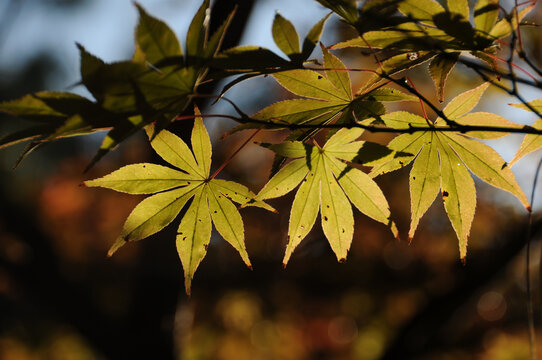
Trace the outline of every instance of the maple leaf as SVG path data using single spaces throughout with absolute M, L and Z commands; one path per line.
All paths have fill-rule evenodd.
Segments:
M 393 51 L 396 55 L 381 59 L 380 65 L 375 74 L 366 84 L 367 89 L 380 81 L 383 74 L 391 75 L 403 70 L 411 68 L 431 59 L 430 72 L 436 86 L 439 100 L 442 101 L 446 79 L 458 60 L 461 52 L 467 52 L 485 62 L 495 70 L 497 66 L 494 54 L 499 40 L 508 36 L 518 27 L 519 23 L 534 7 L 534 2 L 519 11 L 515 6 L 509 15 L 498 20 L 499 8 L 499 0 L 478 0 L 475 6 L 473 15 L 474 23 L 469 22 L 471 17 L 468 0 L 447 0 L 447 10 L 437 0 L 403 0 L 399 1 L 381 2 L 383 9 L 387 9 L 383 19 L 377 19 L 383 25 L 372 31 L 364 31 L 365 24 L 353 24 L 358 30 L 360 36 L 334 45 L 331 49 L 340 49 L 348 47 L 360 47 L 378 51 L 386 49 L 386 53 Z M 361 8 L 361 15 L 375 16 L 373 6 Z M 396 18 L 390 23 L 390 15 L 396 10 L 406 16 L 402 18 Z
M 210 139 L 200 116 L 196 116 L 191 137 L 192 152 L 183 140 L 164 129 L 153 137 L 154 129 L 152 125 L 146 128 L 151 145 L 158 155 L 177 169 L 150 163 L 133 164 L 125 166 L 103 177 L 85 182 L 86 186 L 107 188 L 131 194 L 155 194 L 146 198 L 137 205 L 128 217 L 119 237 L 109 251 L 110 256 L 129 241 L 136 241 L 147 237 L 159 231 L 172 222 L 189 200 L 193 198 L 181 221 L 176 238 L 177 249 L 185 272 L 185 291 L 190 294 L 191 282 L 197 267 L 206 254 L 213 224 L 222 237 L 236 249 L 247 266 L 251 267 L 244 240 L 244 228 L 242 218 L 233 201 L 243 205 L 256 206 L 275 211 L 270 206 L 261 201 L 254 201 L 255 195 L 245 186 L 232 181 L 214 179 L 209 176 L 211 164 L 212 149 Z M 199 110 L 195 108 L 196 115 L 200 115 Z
M 344 115 L 336 121 L 340 123 L 353 123 L 352 112 L 356 114 L 356 119 L 363 119 L 384 114 L 386 110 L 381 102 L 388 101 L 418 100 L 416 98 L 394 89 L 378 89 L 362 96 L 354 97 L 351 86 L 351 82 L 347 67 L 321 44 L 321 49 L 324 56 L 324 70 L 323 74 L 313 70 L 302 69 L 280 72 L 273 75 L 279 84 L 290 92 L 303 98 L 286 100 L 275 103 L 263 109 L 251 117 L 255 120 L 275 122 L 275 129 L 277 124 L 303 124 L 320 125 L 328 123 L 341 113 Z M 289 140 L 306 139 L 307 131 L 293 133 Z M 261 125 L 251 125 L 240 125 L 239 129 Z
M 281 156 L 295 158 L 274 175 L 255 198 L 262 201 L 271 198 L 282 196 L 291 191 L 301 183 L 294 199 L 290 215 L 288 235 L 288 243 L 283 261 L 286 265 L 295 248 L 311 230 L 320 211 L 323 231 L 340 263 L 345 260 L 352 241 L 354 229 L 354 221 L 351 203 L 360 211 L 373 219 L 388 225 L 396 237 L 397 233 L 395 225 L 390 219 L 390 213 L 387 201 L 377 184 L 366 174 L 360 170 L 349 166 L 342 161 L 351 161 L 359 156 L 360 149 L 367 143 L 363 141 L 355 141 L 364 131 L 356 127 L 355 129 L 342 129 L 337 132 L 321 147 L 316 144 L 310 145 L 297 141 L 287 141 L 280 144 L 266 145 Z
M 533 134 L 526 134 L 518 150 L 513 159 L 510 163 L 511 166 L 524 156 L 541 148 L 542 146 L 542 136 Z M 525 104 L 521 103 L 515 104 L 510 104 L 510 105 L 527 111 L 534 112 L 542 113 L 542 99 L 537 99 L 527 103 L 532 108 L 530 108 Z M 542 119 L 538 118 L 532 125 L 533 128 L 538 129 L 542 129 Z
M 447 127 L 444 120 L 439 117 L 434 123 L 414 114 L 400 111 L 387 114 L 379 118 L 386 126 L 397 129 L 407 129 L 411 127 L 427 127 L 427 131 L 399 135 L 387 145 L 390 149 L 403 154 L 413 154 L 400 157 L 387 157 L 376 161 L 370 173 L 372 177 L 401 168 L 414 161 L 410 175 L 411 219 L 409 238 L 413 238 L 420 219 L 432 203 L 440 189 L 446 211 L 459 240 L 460 258 L 464 259 L 466 255 L 467 242 L 476 206 L 476 191 L 470 171 L 489 184 L 509 192 L 516 196 L 529 211 L 530 206 L 526 197 L 517 182 L 513 173 L 501 156 L 490 147 L 471 138 L 492 139 L 507 135 L 506 133 L 476 132 L 459 133 L 438 131 Z M 442 110 L 447 118 L 461 125 L 502 126 L 515 127 L 519 126 L 495 114 L 482 112 L 469 113 L 476 105 L 490 83 L 485 83 L 456 97 Z

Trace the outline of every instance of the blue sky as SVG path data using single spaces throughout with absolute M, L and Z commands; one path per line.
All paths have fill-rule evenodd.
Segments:
M 23 4 L 20 13 L 16 19 L 5 42 L 0 50 L 0 66 L 16 70 L 22 59 L 30 57 L 41 49 L 53 49 L 58 58 L 62 60 L 63 66 L 68 78 L 68 83 L 52 85 L 60 89 L 78 80 L 79 56 L 74 42 L 80 42 L 86 49 L 107 61 L 125 60 L 133 50 L 133 35 L 137 20 L 137 12 L 131 0 L 95 0 L 87 1 L 81 6 L 70 9 L 55 9 L 40 2 L 20 0 Z M 254 10 L 242 43 L 264 46 L 278 51 L 272 41 L 271 34 L 271 25 L 276 10 L 294 22 L 302 35 L 317 21 L 328 12 L 313 0 L 260 0 Z M 164 20 L 179 36 L 182 42 L 192 16 L 200 5 L 202 0 L 140 0 L 139 2 L 153 15 Z M 0 5 L 0 12 L 5 10 Z

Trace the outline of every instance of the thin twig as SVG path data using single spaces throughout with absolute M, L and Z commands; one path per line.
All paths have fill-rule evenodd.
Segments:
M 210 177 L 209 180 L 211 180 L 215 178 L 231 161 L 255 136 L 261 131 L 261 127 L 260 129 L 258 129 L 250 136 L 232 153 L 222 164 Z
M 526 271 L 525 275 L 526 279 L 527 311 L 528 323 L 530 352 L 531 360 L 537 360 L 536 338 L 536 334 L 534 316 L 534 296 L 531 284 L 531 278 L 530 261 L 533 220 L 533 211 L 531 210 L 528 217 L 528 225 L 526 237 L 526 256 L 525 260 L 526 264 Z M 531 208 L 534 206 L 535 193 L 539 175 L 542 165 L 542 159 L 540 159 L 535 174 L 533 182 L 530 203 L 531 201 Z

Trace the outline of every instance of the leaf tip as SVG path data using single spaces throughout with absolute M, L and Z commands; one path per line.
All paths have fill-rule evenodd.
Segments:
M 84 188 L 88 187 L 87 183 L 86 182 L 82 182 L 77 186 L 82 187 L 86 187 Z
M 250 271 L 253 271 L 253 266 L 250 264 L 247 265 L 247 266 Z
M 530 205 L 528 205 L 527 204 L 526 209 L 528 212 L 532 212 L 532 209 Z
M 282 265 L 283 269 L 286 269 L 287 265 L 287 261 L 283 261 Z
M 462 266 L 466 266 L 466 256 L 461 257 L 460 259 Z
M 390 219 L 388 225 L 392 234 L 396 240 L 400 240 L 399 233 L 396 224 L 391 220 Z
M 113 245 L 112 245 L 107 254 L 107 257 L 112 257 L 115 252 L 120 248 L 126 244 L 128 242 L 123 238 L 121 237 L 117 239 Z
M 346 258 L 344 257 L 341 258 L 337 260 L 339 261 L 337 262 L 341 263 L 341 264 L 346 262 Z

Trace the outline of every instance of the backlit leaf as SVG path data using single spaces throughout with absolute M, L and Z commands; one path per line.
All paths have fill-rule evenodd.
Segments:
M 472 110 L 478 103 L 481 97 L 490 84 L 487 82 L 482 84 L 475 88 L 465 92 L 457 96 L 449 102 L 447 106 L 443 110 L 443 112 L 448 118 L 453 119 L 458 118 L 464 115 L 468 112 Z
M 498 39 L 506 37 L 512 33 L 518 26 L 518 21 L 521 22 L 526 15 L 534 8 L 535 4 L 536 3 L 532 3 L 520 11 L 519 10 L 516 17 L 515 14 L 515 10 L 513 10 L 510 19 L 504 18 L 500 20 L 493 26 L 489 32 L 489 37 L 493 38 Z
M 315 127 L 312 129 L 300 129 L 293 132 L 287 140 L 305 140 L 319 131 L 317 126 L 326 124 L 332 121 L 339 113 L 343 112 L 343 117 L 346 117 L 345 122 L 354 123 L 350 112 L 359 110 L 362 104 L 352 98 L 350 78 L 343 63 L 337 58 L 322 47 L 324 55 L 324 65 L 327 69 L 324 75 L 312 70 L 294 70 L 279 72 L 273 75 L 280 85 L 296 95 L 307 97 L 309 99 L 296 99 L 281 101 L 267 107 L 255 114 L 253 118 L 257 120 L 271 121 L 276 124 L 306 124 Z M 280 126 L 274 126 L 270 129 L 278 129 Z M 378 111 L 371 115 L 377 116 Z M 361 116 L 365 114 L 356 113 Z M 369 104 L 377 103 L 373 101 Z M 337 122 L 341 122 L 340 118 Z
M 343 93 L 339 93 L 336 87 L 326 78 L 317 72 L 310 70 L 291 70 L 289 71 L 281 72 L 273 75 L 276 80 L 285 88 L 289 91 L 300 96 L 331 101 L 340 101 L 349 102 L 350 98 Z
M 369 174 L 372 178 L 382 174 L 397 170 L 407 165 L 414 160 L 415 157 L 418 153 L 426 140 L 427 135 L 421 132 L 411 134 L 403 134 L 395 138 L 387 145 L 389 149 L 395 151 L 387 156 L 380 159 L 372 164 L 373 168 Z
M 263 200 L 279 197 L 284 195 L 293 190 L 306 176 L 309 170 L 306 159 L 296 159 L 287 164 L 281 169 L 271 178 L 257 195 L 256 199 Z
M 391 88 L 378 88 L 376 89 L 364 94 L 363 97 L 365 99 L 382 102 L 410 101 L 417 101 L 418 99 L 417 97 L 405 93 L 399 90 Z
M 333 85 L 341 94 L 343 98 L 351 100 L 352 98 L 352 93 L 350 77 L 347 70 L 346 66 L 335 56 L 328 51 L 322 44 L 321 48 L 324 58 L 324 68 L 334 70 L 326 70 L 325 73 L 327 78 Z
M 328 159 L 324 156 L 323 161 L 323 171 L 321 172 L 320 187 L 320 206 L 322 229 L 332 248 L 339 262 L 344 262 L 351 245 L 354 229 L 354 220 L 351 206 L 343 190 L 339 185 L 333 175 Z
M 394 236 L 398 238 L 398 233 L 394 223 L 390 220 L 390 210 L 386 199 L 382 191 L 374 181 L 366 174 L 360 170 L 355 168 L 351 168 L 346 164 L 330 157 L 330 161 L 333 172 L 343 190 L 348 197 L 349 201 L 362 213 L 373 219 L 389 226 Z
M 416 21 L 424 22 L 431 24 L 435 15 L 445 12 L 444 8 L 435 0 L 402 0 L 398 2 L 398 8 L 402 13 Z
M 473 173 L 486 182 L 498 188 L 502 189 L 511 193 L 519 199 L 526 209 L 530 209 L 529 203 L 525 195 L 515 179 L 514 175 L 510 168 L 497 152 L 490 147 L 478 141 L 472 140 L 457 134 L 448 133 L 443 136 L 469 169 Z
M 409 233 L 409 239 L 413 238 L 420 219 L 433 202 L 440 188 L 439 163 L 439 159 L 437 151 L 437 146 L 432 142 L 437 141 L 432 134 L 428 134 L 422 149 L 418 154 L 412 168 L 410 175 L 411 217 L 411 223 Z
M 353 233 L 353 220 L 351 202 L 363 213 L 389 226 L 396 237 L 398 232 L 394 224 L 390 219 L 390 214 L 386 199 L 376 183 L 366 174 L 340 161 L 344 149 L 350 148 L 353 155 L 345 158 L 350 160 L 359 154 L 365 142 L 356 140 L 363 131 L 355 127 L 355 129 L 341 129 L 331 136 L 324 147 L 296 142 L 266 146 L 280 154 L 291 156 L 304 157 L 292 161 L 277 172 L 257 195 L 257 199 L 266 199 L 281 196 L 291 191 L 301 182 L 293 202 L 290 217 L 287 248 L 283 261 L 286 265 L 294 250 L 313 227 L 319 211 L 321 215 L 322 227 L 327 240 L 340 263 L 345 260 L 352 241 Z
M 501 116 L 496 114 L 484 112 L 476 112 L 472 113 L 469 113 L 459 118 L 454 119 L 459 125 L 484 126 L 490 128 L 493 126 L 497 127 L 522 128 L 523 126 L 519 124 L 510 122 Z M 497 139 L 510 134 L 505 132 L 492 132 L 488 129 L 483 131 L 469 131 L 464 134 L 466 136 L 482 139 Z
M 510 163 L 510 167 L 526 155 L 535 151 L 542 148 L 542 136 L 538 135 L 531 134 L 527 134 L 523 139 L 520 147 L 516 153 L 514 157 Z M 531 126 L 536 129 L 542 130 L 542 119 L 538 119 L 535 123 Z
M 542 136 L 531 134 L 526 134 L 519 149 L 510 163 L 512 165 L 524 156 L 528 154 L 537 150 L 542 147 Z M 529 105 L 540 114 L 542 113 L 542 99 L 538 99 L 530 102 L 529 101 Z M 522 103 L 516 104 L 509 104 L 512 106 L 528 111 L 533 112 L 526 105 Z M 542 119 L 538 119 L 535 123 L 531 126 L 536 129 L 542 129 Z
M 499 0 L 478 0 L 475 6 L 474 11 L 474 22 L 476 30 L 480 31 L 487 36 L 492 29 L 496 22 L 498 17 L 499 9 Z
M 476 204 L 476 192 L 474 182 L 467 169 L 455 153 L 446 144 L 442 144 L 439 148 L 441 176 L 441 183 L 442 195 L 445 209 L 459 240 L 460 259 L 465 259 L 467 252 L 467 241 L 474 216 Z
M 293 24 L 277 12 L 274 19 L 272 27 L 272 33 L 274 41 L 278 48 L 282 51 L 292 60 L 297 60 L 301 52 L 300 47 L 299 40 L 299 36 Z
M 297 192 L 292 205 L 290 216 L 288 232 L 288 242 L 284 258 L 283 259 L 283 265 L 287 264 L 294 250 L 306 236 L 312 228 L 316 220 L 319 211 L 320 195 L 320 179 L 322 170 L 321 157 L 316 157 L 313 162 L 312 169 L 306 176 L 306 179 L 301 184 Z
M 166 131 L 162 131 L 153 138 L 152 137 L 154 130 L 152 126 L 148 126 L 146 129 L 148 135 L 151 140 L 151 144 L 156 153 L 167 162 L 188 173 L 198 175 L 202 178 L 205 178 L 205 174 L 198 165 L 192 153 L 184 141 L 170 132 Z
M 458 14 L 461 15 L 467 22 L 469 19 L 469 7 L 468 0 L 447 0 L 447 4 L 448 10 L 449 12 Z
M 212 228 L 211 219 L 207 202 L 207 194 L 201 186 L 197 191 L 191 204 L 187 210 L 179 226 L 176 238 L 177 251 L 181 260 L 185 275 L 185 290 L 189 296 L 191 292 L 191 283 L 197 268 L 206 254 L 211 235 Z
M 241 216 L 235 205 L 228 199 L 222 195 L 219 189 L 217 189 L 211 184 L 207 189 L 209 208 L 213 223 L 215 227 L 222 237 L 234 247 L 240 254 L 243 260 L 248 267 L 252 267 L 247 254 L 244 239 L 244 228 Z
M 127 218 L 120 236 L 125 242 L 139 240 L 147 237 L 159 231 L 169 224 L 178 214 L 182 208 L 193 195 L 195 190 L 200 188 L 201 183 L 198 185 L 193 185 L 179 189 L 174 190 L 153 195 L 145 199 L 138 204 Z
M 324 101 L 313 99 L 292 99 L 278 102 L 270 105 L 252 116 L 255 120 L 264 120 L 278 122 L 279 119 L 284 122 L 293 124 L 306 122 L 322 115 L 333 112 L 336 113 L 345 107 L 345 103 L 342 101 Z
M 437 89 L 437 96 L 440 102 L 442 102 L 444 98 L 444 89 L 447 77 L 457 62 L 459 57 L 459 53 L 446 54 L 440 54 L 433 58 L 430 63 L 429 68 L 430 74 L 434 82 Z
M 406 52 L 434 50 L 436 45 L 445 49 L 458 47 L 453 42 L 454 38 L 442 30 L 434 27 L 421 28 L 418 24 L 408 22 L 392 28 L 366 32 L 361 36 L 333 45 L 331 49 L 340 49 L 350 47 L 357 47 L 377 49 L 391 49 L 402 50 Z
M 195 157 L 195 159 L 198 164 L 200 169 L 203 174 L 209 174 L 210 170 L 212 154 L 212 148 L 209 136 L 206 129 L 203 124 L 203 123 L 199 109 L 195 106 L 195 113 L 196 117 L 194 121 L 194 126 L 191 137 L 192 147 Z
M 273 207 L 262 201 L 256 200 L 256 195 L 245 186 L 236 182 L 218 179 L 213 179 L 212 182 L 214 189 L 218 191 L 225 196 L 235 202 L 236 202 L 244 207 L 247 206 L 254 206 L 262 208 L 273 212 L 277 212 Z
M 439 188 L 441 189 L 446 211 L 459 240 L 460 258 L 465 259 L 468 238 L 476 204 L 476 192 L 470 171 L 489 184 L 509 192 L 516 196 L 529 211 L 530 206 L 525 195 L 519 186 L 510 168 L 497 152 L 485 144 L 471 139 L 460 133 L 447 131 L 438 131 L 439 127 L 446 127 L 442 119 L 437 119 L 427 131 L 400 135 L 387 144 L 390 149 L 407 156 L 400 158 L 386 156 L 374 162 L 374 167 L 370 173 L 373 177 L 405 166 L 415 158 L 414 164 L 410 173 L 410 184 L 412 219 L 409 237 L 413 236 L 420 219 L 432 203 Z M 494 114 L 484 113 L 466 113 L 474 108 L 488 85 L 487 83 L 459 95 L 445 107 L 444 112 L 453 120 L 457 119 L 460 124 L 499 126 L 510 126 L 508 121 Z M 384 115 L 379 119 L 389 127 L 400 129 L 408 129 L 414 122 L 421 126 L 424 119 L 412 114 L 408 115 L 403 112 L 396 112 Z M 479 134 L 473 133 L 473 137 Z
M 316 45 L 320 40 L 324 27 L 326 21 L 330 17 L 331 13 L 329 13 L 314 25 L 309 32 L 305 38 L 303 42 L 302 50 L 302 54 L 301 56 L 304 61 L 308 59 L 313 51 Z
M 120 192 L 132 194 L 149 194 L 164 191 L 174 188 L 202 182 L 200 177 L 185 173 L 163 166 L 150 163 L 142 163 L 138 164 L 133 164 L 125 166 L 101 178 L 93 180 L 86 181 L 85 185 L 89 187 L 101 187 L 111 189 Z
M 185 273 L 185 288 L 189 295 L 194 272 L 205 255 L 211 234 L 212 227 L 211 218 L 218 231 L 240 254 L 244 262 L 250 266 L 244 243 L 244 230 L 241 215 L 230 199 L 246 206 L 258 206 L 274 212 L 274 209 L 259 199 L 245 186 L 231 181 L 210 179 L 211 143 L 198 109 L 194 109 L 196 116 L 191 138 L 192 152 L 180 138 L 164 129 L 154 136 L 155 126 L 149 125 L 146 129 L 152 146 L 161 158 L 182 171 L 154 164 L 137 164 L 129 165 L 101 178 L 84 182 L 88 186 L 97 186 L 134 194 L 143 194 L 158 193 L 145 199 L 137 205 L 128 218 L 120 236 L 109 251 L 110 256 L 128 241 L 139 240 L 158 232 L 174 219 L 189 200 L 194 197 L 181 221 L 177 235 L 177 248 Z

